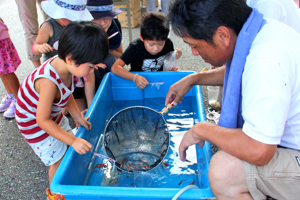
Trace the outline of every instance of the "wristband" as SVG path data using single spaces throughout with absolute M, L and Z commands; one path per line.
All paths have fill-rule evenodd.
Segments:
M 136 76 L 139 74 L 135 74 L 134 78 L 133 79 L 134 84 L 135 82 Z
M 36 44 L 40 44 L 38 43 L 34 43 L 31 47 L 32 52 L 36 55 L 39 55 L 33 50 L 33 46 Z

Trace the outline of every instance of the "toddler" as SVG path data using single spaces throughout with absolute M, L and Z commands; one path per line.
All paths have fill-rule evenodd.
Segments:
M 0 104 L 0 112 L 4 112 L 3 115 L 6 118 L 15 118 L 15 109 L 16 99 L 18 91 L 20 84 L 15 72 L 19 65 L 20 65 L 21 61 L 15 48 L 10 38 L 7 27 L 4 23 L 0 16 L 0 77 L 6 90 L 7 94 L 2 100 Z
M 68 146 L 72 146 L 77 153 L 84 154 L 92 149 L 92 145 L 88 142 L 80 138 L 75 137 L 71 132 L 67 118 L 62 114 L 61 110 L 66 107 L 76 123 L 83 126 L 88 130 L 91 128 L 91 123 L 82 117 L 77 107 L 72 94 L 74 87 L 74 76 L 81 77 L 93 72 L 99 63 L 101 63 L 108 53 L 108 45 L 106 33 L 100 26 L 93 22 L 71 22 L 63 31 L 59 40 L 58 56 L 49 59 L 27 77 L 21 85 L 18 95 L 16 109 L 16 120 L 20 131 L 28 143 L 46 166 L 50 166 L 49 171 L 49 185 L 60 163 L 67 150 Z M 47 192 L 48 199 L 64 199 L 61 195 L 53 194 L 48 187 Z

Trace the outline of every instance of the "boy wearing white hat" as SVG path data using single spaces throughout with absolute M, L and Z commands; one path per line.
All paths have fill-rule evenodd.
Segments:
M 61 33 L 65 26 L 67 26 L 70 22 L 75 21 L 91 21 L 93 18 L 89 12 L 86 7 L 86 0 L 48 0 L 41 2 L 41 6 L 44 11 L 49 17 L 41 26 L 37 37 L 35 42 L 32 46 L 32 52 L 38 55 L 40 54 L 44 54 L 43 58 L 43 62 L 48 59 L 56 55 L 57 55 L 58 43 L 59 38 Z

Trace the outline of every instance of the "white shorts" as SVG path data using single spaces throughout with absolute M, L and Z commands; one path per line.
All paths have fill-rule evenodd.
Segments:
M 66 144 L 59 140 L 49 135 L 49 137 L 48 137 L 42 141 L 35 143 L 29 144 L 32 148 L 34 150 L 35 154 L 39 156 L 39 157 L 46 166 L 50 166 L 54 164 L 60 160 L 65 154 L 67 150 L 68 146 Z M 69 121 L 67 117 L 63 116 L 63 117 L 59 125 L 62 129 L 68 132 L 73 134 L 71 129 L 69 125 Z

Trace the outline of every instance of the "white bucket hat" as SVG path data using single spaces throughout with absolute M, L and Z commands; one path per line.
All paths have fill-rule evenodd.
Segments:
M 93 20 L 93 18 L 89 11 L 87 10 L 86 5 L 87 1 L 85 0 L 47 0 L 41 2 L 41 6 L 45 13 L 52 18 L 57 19 L 65 18 L 70 20 L 71 21 L 89 21 Z

